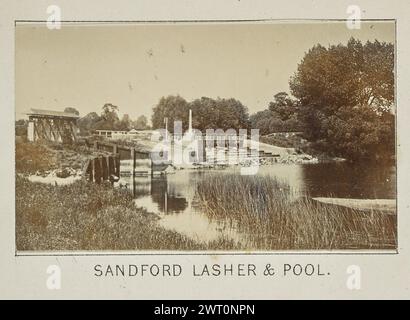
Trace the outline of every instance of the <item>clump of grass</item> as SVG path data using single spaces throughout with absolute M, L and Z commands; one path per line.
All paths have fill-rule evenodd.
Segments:
M 132 195 L 126 191 L 115 189 L 108 185 L 99 185 L 82 181 L 78 181 L 70 185 L 56 186 L 32 182 L 22 177 L 16 177 L 16 242 L 18 251 L 31 250 L 39 251 L 44 250 L 150 250 L 154 249 L 173 250 L 199 250 L 204 249 L 203 245 L 175 232 L 160 227 L 156 222 L 156 216 L 134 207 Z
M 287 186 L 269 177 L 251 176 L 232 175 L 210 176 L 198 183 L 197 188 L 197 195 L 203 209 L 211 218 L 229 220 L 238 229 L 246 234 L 246 249 L 274 250 L 319 249 L 329 250 L 336 249 L 379 249 L 396 248 L 396 217 L 376 211 L 364 212 L 343 207 L 319 204 L 307 197 L 296 198 Z
M 58 168 L 57 162 L 57 158 L 56 153 L 49 149 L 46 145 L 38 143 L 33 143 L 21 141 L 16 142 L 15 157 L 16 171 L 22 173 L 34 173 L 38 171 L 44 171 Z

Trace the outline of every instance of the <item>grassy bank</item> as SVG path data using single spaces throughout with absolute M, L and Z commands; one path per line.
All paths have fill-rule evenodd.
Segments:
M 18 251 L 65 250 L 186 250 L 223 249 L 227 250 L 238 249 L 237 244 L 227 239 L 221 239 L 207 244 L 196 242 L 182 235 L 158 226 L 157 221 L 158 217 L 135 207 L 131 193 L 113 188 L 109 185 L 99 185 L 82 181 L 78 181 L 72 184 L 57 186 L 48 184 L 31 182 L 26 178 L 16 175 L 16 245 Z M 80 169 L 85 158 L 92 157 L 102 152 L 89 149 L 82 145 L 65 146 L 54 143 L 32 143 L 24 141 L 16 141 L 16 172 L 20 174 L 33 174 L 66 167 Z
M 236 227 L 248 235 L 249 246 L 253 248 L 270 250 L 319 249 L 394 249 L 396 245 L 396 216 L 387 215 L 380 211 L 364 212 L 336 206 L 317 203 L 307 198 L 295 198 L 291 196 L 291 191 L 285 186 L 268 177 L 231 175 L 225 176 L 212 176 L 198 184 L 198 196 L 204 211 L 211 217 L 218 219 L 226 219 L 232 221 Z
M 34 173 L 38 171 L 43 171 L 50 170 L 58 168 L 57 157 L 57 153 L 52 150 L 44 144 L 31 143 L 22 141 L 16 141 L 15 157 L 16 171 L 19 173 Z
M 125 191 L 114 189 L 110 186 L 100 185 L 79 181 L 71 185 L 63 186 L 55 186 L 38 183 L 33 183 L 24 178 L 16 177 L 16 236 L 17 250 L 138 250 L 155 249 L 172 250 L 176 249 L 187 250 L 203 249 L 202 245 L 176 233 L 157 226 L 156 217 L 134 207 L 131 194 Z

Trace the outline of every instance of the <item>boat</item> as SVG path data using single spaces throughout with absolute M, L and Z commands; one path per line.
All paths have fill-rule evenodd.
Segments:
M 315 197 L 311 199 L 322 203 L 342 206 L 358 210 L 366 210 L 364 211 L 373 210 L 382 211 L 391 214 L 396 214 L 396 199 L 362 199 L 340 198 Z

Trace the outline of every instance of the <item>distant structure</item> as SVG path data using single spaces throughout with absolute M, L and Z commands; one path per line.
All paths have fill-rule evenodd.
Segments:
M 303 131 L 293 131 L 289 130 L 291 131 L 280 131 L 271 133 L 267 135 L 264 136 L 267 137 L 278 137 L 280 136 L 286 138 L 292 137 L 299 136 L 303 134 Z
M 115 130 L 101 129 L 97 129 L 95 130 L 94 131 L 94 135 L 104 137 L 108 139 L 112 139 L 116 140 L 119 139 L 126 140 L 130 140 L 143 137 L 147 137 L 149 138 L 153 131 L 151 130 L 140 130 L 132 129 L 128 131 L 126 130 Z
M 128 131 L 124 130 L 112 130 L 97 129 L 95 132 L 97 136 L 102 136 L 106 138 L 108 138 L 117 139 L 128 135 Z
M 76 141 L 78 129 L 77 124 L 77 119 L 80 117 L 74 113 L 48 110 L 33 109 L 27 114 L 29 118 L 27 137 L 29 141 L 45 140 L 61 142 L 69 142 Z
M 189 116 L 188 131 L 183 135 L 183 139 L 182 140 L 185 145 L 185 151 L 189 155 L 189 159 L 188 164 L 192 164 L 200 162 L 199 161 L 200 154 L 202 145 L 200 145 L 194 134 L 192 126 L 192 111 L 193 110 L 189 109 Z

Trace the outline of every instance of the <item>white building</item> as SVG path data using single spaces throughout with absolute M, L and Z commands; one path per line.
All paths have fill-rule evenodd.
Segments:
M 102 130 L 98 129 L 100 130 L 95 130 L 97 136 L 101 136 L 110 139 L 115 139 L 113 140 L 122 139 L 133 139 L 135 138 L 141 134 L 147 134 L 146 130 L 143 130 L 139 131 L 135 129 L 132 129 L 128 131 L 126 130 Z

